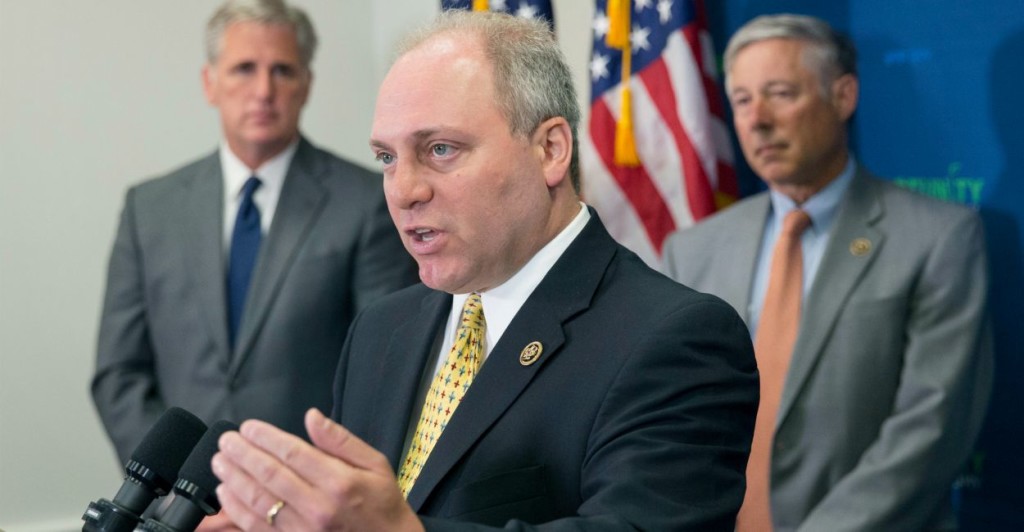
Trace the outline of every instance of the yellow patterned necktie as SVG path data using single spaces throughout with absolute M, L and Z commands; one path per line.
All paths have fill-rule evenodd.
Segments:
M 433 380 L 426 396 L 416 429 L 405 458 L 401 465 L 398 481 L 403 496 L 407 497 L 418 477 L 436 442 L 445 428 L 479 370 L 483 360 L 484 338 L 486 325 L 480 295 L 473 292 L 466 301 L 461 312 L 462 318 L 456 332 L 456 339 L 447 357 L 444 365 Z

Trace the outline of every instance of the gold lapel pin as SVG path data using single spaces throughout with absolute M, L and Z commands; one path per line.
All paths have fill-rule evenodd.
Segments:
M 872 246 L 871 241 L 866 238 L 856 238 L 851 243 L 849 249 L 851 254 L 855 256 L 863 256 L 869 253 Z
M 543 345 L 538 341 L 533 341 L 522 349 L 519 360 L 521 365 L 526 366 L 532 365 L 534 363 L 539 359 L 543 351 Z

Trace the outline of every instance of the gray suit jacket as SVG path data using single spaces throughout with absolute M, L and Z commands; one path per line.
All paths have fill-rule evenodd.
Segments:
M 368 303 L 416 280 L 414 263 L 403 248 L 385 207 L 380 177 L 317 148 L 302 139 L 289 168 L 270 229 L 261 246 L 235 349 L 228 348 L 226 297 L 226 255 L 222 236 L 223 182 L 217 153 L 129 190 L 110 260 L 92 389 L 95 405 L 122 462 L 126 460 L 154 421 L 169 406 L 182 406 L 207 422 L 259 418 L 303 436 L 302 413 L 313 405 L 330 412 L 332 379 L 350 321 Z
M 819 270 L 805 299 L 798 338 L 786 380 L 777 421 L 771 469 L 771 504 L 776 531 L 911 531 L 955 528 L 950 503 L 950 485 L 967 459 L 979 430 L 991 387 L 992 351 L 986 311 L 987 267 L 980 219 L 969 209 L 914 194 L 859 171 L 845 195 Z M 770 207 L 769 195 L 763 192 L 669 239 L 664 250 L 669 275 L 686 285 L 723 297 L 746 319 L 757 252 Z

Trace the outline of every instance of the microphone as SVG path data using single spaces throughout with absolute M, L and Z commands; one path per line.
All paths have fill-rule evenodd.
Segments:
M 82 518 L 84 522 L 82 532 L 130 532 L 142 520 L 141 515 L 155 498 L 165 495 L 169 492 L 180 468 L 188 455 L 207 429 L 206 425 L 198 418 L 184 409 L 171 406 L 157 421 L 134 451 L 125 466 L 125 477 L 122 485 L 112 501 L 104 499 L 90 503 Z
M 224 420 L 214 423 L 204 434 L 181 467 L 178 480 L 174 483 L 173 496 L 163 507 L 156 517 L 147 519 L 135 530 L 154 532 L 192 532 L 205 517 L 218 513 L 221 507 L 215 491 L 221 480 L 212 471 L 211 460 L 218 450 L 218 440 L 225 431 L 238 430 L 239 425 Z

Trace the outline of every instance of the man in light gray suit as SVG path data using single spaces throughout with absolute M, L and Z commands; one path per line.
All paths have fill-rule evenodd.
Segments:
M 740 312 L 756 337 L 768 288 L 773 251 L 785 215 L 798 207 L 810 215 L 811 225 L 800 237 L 802 308 L 788 366 L 780 374 L 778 407 L 767 427 L 763 476 L 748 466 L 748 487 L 764 477 L 766 519 L 745 527 L 742 509 L 737 529 L 789 531 L 912 531 L 956 528 L 950 500 L 951 484 L 968 457 L 979 430 L 990 391 L 992 353 L 986 315 L 987 270 L 980 222 L 974 211 L 914 194 L 874 177 L 854 160 L 848 149 L 847 124 L 856 107 L 859 90 L 853 45 L 823 22 L 809 17 L 782 15 L 756 18 L 739 30 L 726 47 L 726 85 L 743 154 L 770 189 L 668 239 L 664 252 L 669 275 L 688 286 L 723 297 Z M 762 410 L 765 402 L 766 371 L 762 366 Z
M 385 207 L 381 178 L 310 144 L 298 131 L 298 122 L 311 85 L 310 63 L 317 43 L 313 28 L 305 13 L 278 0 L 227 1 L 208 22 L 206 39 L 208 62 L 201 73 L 207 101 L 219 110 L 224 138 L 218 151 L 159 178 L 129 189 L 110 260 L 92 393 L 98 413 L 123 463 L 153 423 L 169 405 L 186 408 L 207 422 L 259 418 L 304 436 L 303 414 L 309 407 L 331 409 L 333 377 L 349 324 L 359 310 L 378 297 L 416 281 L 415 265 L 403 248 Z M 240 234 L 244 220 L 252 224 Z

